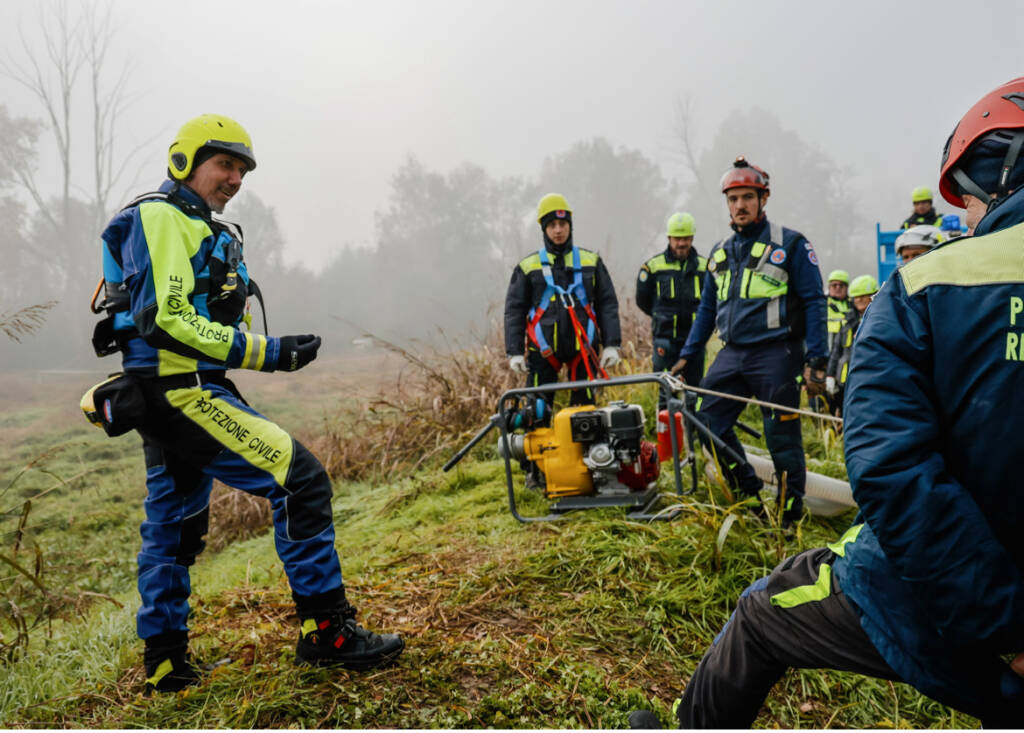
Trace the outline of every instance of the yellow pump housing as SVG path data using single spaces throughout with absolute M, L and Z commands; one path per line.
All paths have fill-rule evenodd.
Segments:
M 579 412 L 593 411 L 593 404 L 564 408 L 553 415 L 552 427 L 533 430 L 524 436 L 524 451 L 528 459 L 537 463 L 546 478 L 546 497 L 553 498 L 591 494 L 594 489 L 590 471 L 583 462 L 583 445 L 573 441 L 570 420 L 571 416 Z

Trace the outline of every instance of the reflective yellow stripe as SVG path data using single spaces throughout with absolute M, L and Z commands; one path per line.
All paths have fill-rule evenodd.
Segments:
M 846 546 L 855 541 L 864 525 L 863 523 L 852 526 L 842 535 L 840 539 L 825 546 L 829 549 L 837 555 L 844 558 Z
M 655 272 L 670 270 L 678 270 L 682 269 L 680 261 L 676 261 L 672 263 L 667 262 L 664 254 L 660 254 L 652 258 L 647 262 L 647 266 L 652 273 Z
M 242 368 L 253 369 L 254 367 L 250 364 L 252 355 L 254 339 L 252 338 L 253 334 L 244 334 L 245 344 L 245 348 L 242 360 Z
M 918 257 L 900 268 L 899 272 L 907 294 L 911 295 L 928 286 L 938 284 L 964 286 L 1024 282 L 1024 258 L 1021 254 L 1024 243 L 1024 223 L 1006 229 L 976 238 L 959 239 L 929 252 L 927 256 Z
M 759 242 L 755 242 L 751 248 L 751 256 L 756 257 L 761 257 L 764 253 L 767 247 L 766 243 Z
M 811 602 L 822 601 L 831 594 L 831 565 L 823 562 L 819 569 L 818 580 L 813 584 L 796 587 L 771 596 L 770 601 L 772 605 L 782 608 L 791 608 Z
M 180 355 L 164 349 L 158 349 L 158 376 L 164 376 L 195 372 L 199 362 L 195 359 Z
M 265 359 L 267 342 L 264 336 L 257 334 L 245 334 L 246 342 L 246 347 L 242 362 L 242 367 L 247 369 L 256 370 L 262 369 Z
M 169 659 L 165 659 L 160 663 L 152 676 L 146 679 L 147 683 L 155 687 L 166 675 L 173 671 L 173 664 Z
M 541 269 L 541 265 L 540 258 L 538 253 L 535 253 L 525 258 L 519 263 L 519 267 L 525 275 L 533 271 Z
M 211 391 L 195 387 L 167 391 L 165 395 L 169 403 L 206 431 L 215 440 L 229 450 L 239 455 L 249 463 L 271 474 L 279 485 L 284 486 L 292 460 L 292 439 L 286 432 L 274 423 L 266 419 L 252 414 L 222 399 L 213 397 Z

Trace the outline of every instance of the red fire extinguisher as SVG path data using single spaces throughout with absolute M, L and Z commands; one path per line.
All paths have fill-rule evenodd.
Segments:
M 673 456 L 669 420 L 669 412 L 666 408 L 658 412 L 657 425 L 658 455 L 661 462 L 670 460 Z M 683 417 L 681 412 L 675 412 L 675 418 L 678 453 L 682 455 L 685 451 L 685 437 L 683 427 Z

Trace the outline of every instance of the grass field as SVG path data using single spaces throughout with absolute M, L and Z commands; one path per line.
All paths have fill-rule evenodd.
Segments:
M 3 727 L 228 728 L 265 727 L 487 727 L 622 728 L 631 709 L 651 706 L 667 720 L 669 707 L 744 588 L 788 554 L 835 539 L 852 517 L 805 521 L 791 540 L 742 516 L 719 544 L 719 532 L 731 508 L 721 492 L 703 483 L 676 521 L 648 524 L 626 522 L 618 511 L 590 512 L 561 523 L 520 525 L 507 512 L 503 473 L 489 440 L 449 475 L 440 473 L 441 455 L 415 468 L 335 484 L 334 511 L 345 581 L 365 626 L 403 633 L 408 647 L 395 668 L 366 674 L 298 668 L 292 661 L 297 627 L 284 577 L 268 531 L 255 527 L 240 535 L 215 505 L 212 534 L 230 534 L 222 550 L 205 552 L 193 569 L 193 650 L 201 661 L 221 662 L 202 685 L 176 695 L 143 698 L 142 645 L 134 634 L 134 567 L 144 491 L 140 441 L 134 434 L 109 440 L 79 417 L 78 397 L 99 375 L 17 375 L 1 391 L 3 447 L 0 471 L 0 552 L 34 575 L 38 586 L 8 566 L 0 566 L 4 659 L 0 660 L 0 723 Z M 942 707 L 905 686 L 825 670 L 790 673 L 774 691 L 756 725 L 769 728 L 976 727 L 976 721 Z M 371 389 L 394 379 L 401 362 L 375 355 L 362 360 L 317 364 L 298 375 L 240 375 L 237 381 L 251 402 L 311 445 Z M 804 426 L 808 452 L 820 470 L 842 475 L 841 451 L 808 424 Z M 541 512 L 545 502 L 525 490 L 519 497 L 523 511 Z M 18 623 L 28 644 L 17 643 Z M 448 434 L 441 448 L 458 442 Z

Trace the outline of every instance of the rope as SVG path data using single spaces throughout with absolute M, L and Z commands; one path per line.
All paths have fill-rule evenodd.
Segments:
M 677 392 L 682 390 L 739 401 L 789 413 L 802 415 L 822 420 L 828 420 L 840 424 L 844 423 L 842 418 L 802 409 L 756 399 L 743 397 L 731 394 L 691 386 L 674 376 L 666 375 L 672 382 L 673 390 Z

